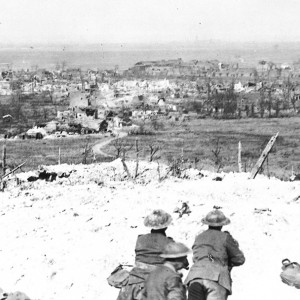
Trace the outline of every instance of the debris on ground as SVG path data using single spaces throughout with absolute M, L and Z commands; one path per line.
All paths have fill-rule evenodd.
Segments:
M 300 174 L 294 174 L 290 176 L 289 180 L 292 181 L 300 181 Z
M 271 209 L 267 208 L 254 208 L 254 212 L 257 213 L 261 213 L 259 214 L 266 212 L 271 212 Z
M 191 212 L 191 211 L 187 203 L 188 202 L 184 202 L 183 201 L 182 206 L 181 208 L 176 207 L 174 211 L 174 213 L 178 213 L 179 214 L 179 218 L 180 218 L 185 214 L 187 214 L 189 217 L 189 215 Z

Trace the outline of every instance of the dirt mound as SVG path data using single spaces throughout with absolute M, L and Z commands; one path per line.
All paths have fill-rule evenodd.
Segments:
M 294 261 L 300 261 L 299 248 L 296 237 L 300 224 L 299 213 L 300 185 L 296 182 L 284 182 L 277 179 L 259 176 L 254 180 L 248 180 L 249 174 L 243 173 L 218 174 L 190 169 L 180 174 L 180 178 L 171 176 L 168 166 L 160 165 L 156 163 L 140 162 L 138 175 L 135 181 L 128 180 L 128 175 L 119 159 L 109 163 L 86 165 L 64 165 L 43 167 L 34 172 L 20 174 L 8 181 L 6 190 L 1 193 L 0 211 L 1 245 L 0 265 L 1 287 L 8 291 L 22 290 L 33 299 L 115 299 L 118 291 L 107 284 L 106 279 L 111 271 L 120 263 L 134 264 L 134 248 L 137 235 L 149 231 L 143 225 L 143 217 L 155 208 L 161 208 L 172 214 L 174 220 L 167 233 L 175 239 L 191 246 L 197 233 L 205 229 L 200 220 L 214 205 L 222 207 L 222 211 L 232 220 L 231 224 L 225 227 L 238 240 L 246 258 L 245 265 L 232 270 L 233 294 L 229 299 L 297 299 L 299 291 L 283 284 L 280 279 L 281 260 L 287 257 Z M 182 207 L 183 201 L 188 203 L 190 213 L 181 216 L 173 210 L 177 207 Z M 57 173 L 55 181 L 38 177 L 40 174 Z M 135 173 L 136 162 L 126 162 L 131 175 Z M 39 178 L 33 181 L 27 181 L 31 176 Z

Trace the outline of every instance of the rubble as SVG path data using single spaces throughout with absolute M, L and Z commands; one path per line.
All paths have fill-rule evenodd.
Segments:
M 172 212 L 177 213 L 179 214 L 179 218 L 180 218 L 185 214 L 187 214 L 189 216 L 191 212 L 191 211 L 187 203 L 185 201 L 184 203 L 183 201 L 182 206 L 181 208 L 176 207 L 174 211 Z

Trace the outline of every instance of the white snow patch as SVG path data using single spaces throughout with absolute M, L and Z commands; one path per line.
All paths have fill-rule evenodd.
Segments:
M 134 183 L 129 181 L 120 160 L 114 162 L 91 165 L 65 165 L 44 167 L 50 172 L 70 172 L 70 176 L 51 182 L 40 180 L 33 182 L 26 182 L 27 178 L 38 172 L 25 173 L 16 175 L 22 183 L 18 186 L 12 176 L 8 182 L 7 189 L 0 194 L 0 224 L 1 232 L 0 265 L 1 289 L 9 292 L 21 290 L 34 299 L 53 300 L 101 299 L 114 300 L 117 296 L 118 290 L 108 285 L 106 279 L 118 263 L 134 264 L 134 249 L 137 235 L 149 232 L 143 225 L 143 217 L 153 209 L 160 208 L 172 213 L 173 221 L 167 232 L 174 239 L 185 243 L 191 247 L 194 241 L 195 235 L 206 228 L 201 223 L 202 217 L 216 205 L 221 206 L 223 211 L 232 221 L 224 230 L 229 230 L 238 241 L 246 257 L 246 264 L 232 270 L 233 284 L 233 295 L 229 298 L 233 300 L 244 299 L 298 299 L 299 291 L 282 283 L 279 276 L 281 269 L 281 259 L 288 258 L 294 261 L 300 261 L 298 235 L 300 226 L 299 209 L 300 184 L 296 182 L 283 182 L 274 178 L 270 179 L 260 175 L 254 180 L 249 180 L 249 174 L 245 173 L 216 174 L 204 171 L 188 170 L 183 176 L 189 179 L 169 177 L 160 183 L 156 163 L 140 162 L 140 175 Z M 175 207 L 180 206 L 182 202 L 188 202 L 192 213 L 179 218 L 173 211 Z M 127 162 L 130 173 L 134 174 L 135 162 Z M 167 166 L 160 166 L 161 175 L 166 174 L 168 170 Z M 222 177 L 223 181 L 215 181 L 215 177 Z

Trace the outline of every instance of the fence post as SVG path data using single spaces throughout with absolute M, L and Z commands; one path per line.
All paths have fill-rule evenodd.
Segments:
M 242 165 L 241 154 L 242 148 L 241 143 L 239 140 L 238 147 L 238 166 L 239 172 L 242 172 Z
M 138 176 L 139 160 L 139 149 L 138 144 L 138 140 L 137 137 L 135 141 L 136 153 L 136 165 L 134 178 L 136 178 Z
M 272 148 L 278 136 L 279 132 L 277 132 L 276 135 L 272 136 L 262 153 L 255 166 L 254 167 L 251 172 L 250 179 L 254 179 L 261 168 L 268 155 Z
M 58 153 L 58 163 L 60 166 L 61 162 L 61 150 L 59 146 Z
M 2 161 L 3 176 L 4 174 L 5 176 L 6 167 L 6 140 L 3 146 Z

